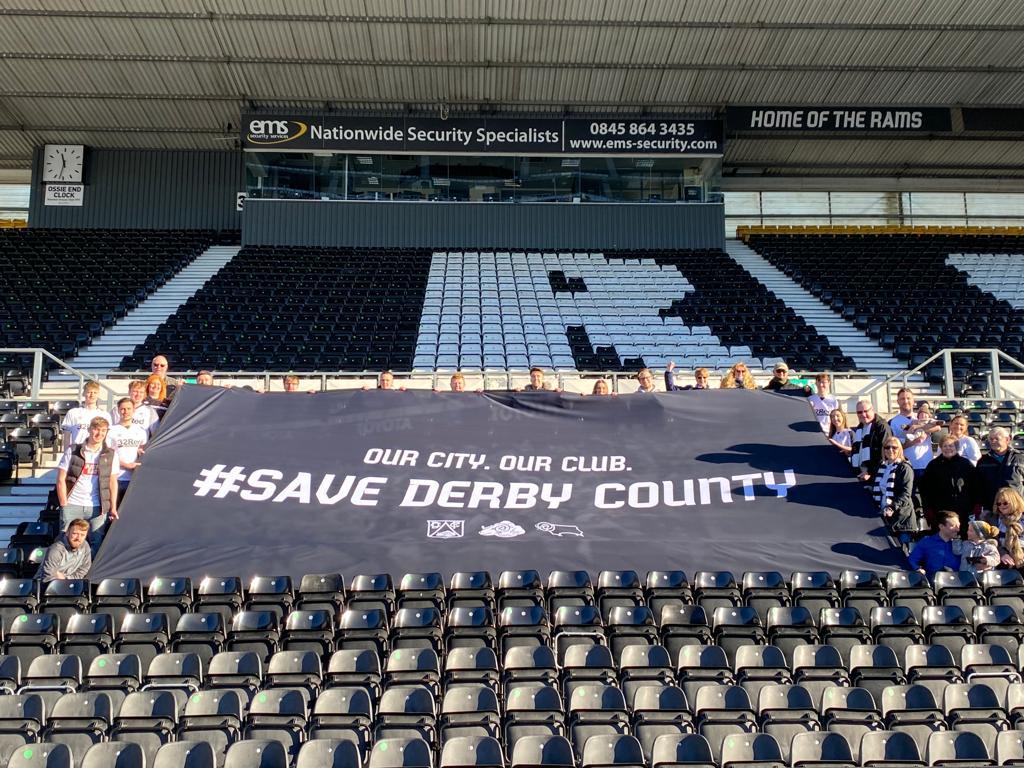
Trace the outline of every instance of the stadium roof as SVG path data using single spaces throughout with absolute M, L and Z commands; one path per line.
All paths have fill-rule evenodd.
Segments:
M 1017 0 L 766 0 L 505 0 L 292 0 L 285 2 L 226 0 L 9 0 L 0 7 L 0 168 L 28 168 L 32 147 L 47 143 L 82 143 L 93 147 L 233 148 L 240 110 L 255 107 L 423 112 L 436 114 L 443 104 L 454 114 L 703 114 L 729 105 L 914 106 L 1021 106 L 1024 101 L 1024 6 Z M 731 138 L 726 148 L 725 172 L 777 175 L 955 176 L 1024 177 L 1024 145 L 1019 134 L 960 134 L 956 117 L 952 136 L 883 139 L 832 135 Z

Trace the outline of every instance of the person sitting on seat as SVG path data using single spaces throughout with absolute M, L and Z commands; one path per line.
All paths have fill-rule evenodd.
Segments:
M 1024 568 L 1024 545 L 1021 540 L 1024 535 L 1024 525 L 1021 520 L 1024 516 L 1024 497 L 1009 488 L 1004 488 L 996 493 L 994 501 L 995 513 L 986 520 L 996 526 L 999 531 L 999 540 L 1002 565 L 1012 568 Z
M 83 405 L 68 410 L 61 424 L 61 428 L 64 438 L 63 443 L 65 447 L 73 445 L 85 439 L 89 423 L 97 416 L 107 417 L 106 412 L 97 406 L 97 403 L 101 388 L 98 382 L 91 380 L 85 383 L 83 390 Z
M 1000 555 L 996 539 L 1000 531 L 994 526 L 983 521 L 971 520 L 967 527 L 967 540 L 960 545 L 961 562 L 958 570 L 970 572 L 976 575 L 996 567 L 1000 561 Z M 954 551 L 958 548 L 954 543 Z
M 68 524 L 66 530 L 48 548 L 38 574 L 39 579 L 45 583 L 59 579 L 83 579 L 87 577 L 92 565 L 91 549 L 87 539 L 90 529 L 89 521 L 75 517 Z
M 960 557 L 954 552 L 953 541 L 959 538 L 959 518 L 956 512 L 945 510 L 937 513 L 936 518 L 938 533 L 923 538 L 917 542 L 908 556 L 908 560 L 911 566 L 925 574 L 932 581 L 936 573 L 943 570 L 957 571 L 960 566 Z
M 855 469 L 859 470 L 858 478 L 864 482 L 871 482 L 883 460 L 882 451 L 883 443 L 893 435 L 885 419 L 879 419 L 870 401 L 862 400 L 857 403 L 858 426 L 853 431 L 851 462 Z
M 86 440 L 66 449 L 59 463 L 55 490 L 61 509 L 62 527 L 66 529 L 71 520 L 79 518 L 87 520 L 90 526 L 90 544 L 93 550 L 98 549 L 108 520 L 117 520 L 118 477 L 120 469 L 117 452 L 105 444 L 109 423 L 105 417 L 95 417 L 90 423 Z
M 839 400 L 831 394 L 831 380 L 827 374 L 818 374 L 815 378 L 816 392 L 809 395 L 808 402 L 823 432 L 830 433 L 832 412 L 840 408 Z
M 773 368 L 773 376 L 763 389 L 767 391 L 801 393 L 807 396 L 811 396 L 812 392 L 809 386 L 795 384 L 789 380 L 789 371 L 788 366 L 785 362 L 780 362 Z
M 916 511 L 913 498 L 914 490 L 914 479 L 913 470 L 903 453 L 902 445 L 897 438 L 891 436 L 883 442 L 883 460 L 875 477 L 873 494 L 881 514 L 889 528 L 903 540 L 909 540 L 909 536 L 903 535 L 919 531 Z
M 639 383 L 639 386 L 637 390 L 638 393 L 655 393 L 654 378 L 652 372 L 647 367 L 637 372 L 636 377 Z
M 728 373 L 721 379 L 720 388 L 728 388 L 757 389 L 756 384 L 746 364 L 739 362 L 734 364 Z
M 694 372 L 694 377 L 695 383 L 692 385 L 679 386 L 675 384 L 674 373 L 676 366 L 674 362 L 670 361 L 667 365 L 664 374 L 665 390 L 670 392 L 674 391 L 700 389 L 704 390 L 710 389 L 709 382 L 709 373 L 708 369 L 703 367 L 697 368 Z

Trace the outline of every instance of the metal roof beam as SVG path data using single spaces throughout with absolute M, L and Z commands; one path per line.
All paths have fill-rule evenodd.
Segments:
M 0 9 L 0 17 L 19 17 L 69 19 L 119 19 L 135 21 L 156 20 L 206 22 L 238 21 L 243 22 L 351 23 L 391 25 L 443 26 L 458 25 L 488 27 L 564 27 L 586 29 L 628 27 L 638 29 L 766 30 L 847 31 L 863 32 L 888 31 L 983 32 L 1023 32 L 1023 24 L 919 23 L 885 23 L 829 21 L 823 22 L 718 21 L 714 20 L 567 19 L 502 17 L 400 16 L 242 12 L 238 13 L 146 11 Z
M 336 66 L 350 67 L 478 70 L 483 69 L 538 69 L 547 70 L 620 71 L 624 70 L 662 72 L 667 71 L 719 72 L 854 73 L 1018 74 L 1024 74 L 1024 66 L 902 65 L 798 64 L 680 62 L 676 63 L 637 63 L 633 61 L 591 63 L 531 61 L 499 62 L 486 60 L 468 61 L 440 61 L 298 58 L 253 56 L 249 57 L 129 54 L 97 54 L 0 52 L 0 61 L 60 61 L 207 64 L 229 65 L 234 64 L 253 65 Z

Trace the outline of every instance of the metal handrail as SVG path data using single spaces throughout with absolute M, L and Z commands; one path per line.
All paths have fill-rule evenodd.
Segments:
M 888 410 L 891 404 L 891 391 L 893 383 L 899 381 L 901 387 L 906 387 L 910 377 L 920 373 L 935 361 L 942 358 L 944 370 L 943 394 L 946 399 L 955 399 L 952 355 L 967 354 L 989 354 L 991 369 L 989 387 L 991 398 L 986 399 L 998 400 L 1002 399 L 1002 381 L 1004 377 L 1000 370 L 999 362 L 1004 361 L 1016 367 L 1024 374 L 1024 363 L 995 348 L 948 348 L 936 353 L 915 367 L 899 372 L 871 385 L 859 392 L 858 396 L 870 398 L 874 409 L 878 410 L 878 392 L 884 388 L 886 401 L 884 410 Z
M 86 380 L 95 381 L 106 393 L 106 399 L 105 404 L 108 410 L 112 410 L 119 394 L 95 375 L 75 368 L 43 348 L 0 348 L 0 354 L 33 354 L 33 359 L 30 397 L 35 400 L 40 396 L 42 384 L 43 362 L 44 356 L 57 364 L 61 370 L 76 376 L 79 382 L 78 387 L 80 399 Z

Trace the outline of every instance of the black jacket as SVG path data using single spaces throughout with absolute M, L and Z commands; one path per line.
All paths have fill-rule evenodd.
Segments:
M 867 472 L 873 480 L 883 459 L 882 448 L 885 441 L 893 435 L 887 422 L 877 415 L 871 424 L 871 430 L 862 441 L 853 440 L 853 457 L 857 457 L 864 442 L 869 443 L 870 457 L 864 462 L 854 467 L 859 472 Z M 854 436 L 861 429 L 860 424 L 854 428 Z
M 977 471 L 968 459 L 958 455 L 948 459 L 941 454 L 928 463 L 919 483 L 923 505 L 927 511 L 953 510 L 963 517 L 969 516 L 977 499 Z
M 1003 487 L 1010 487 L 1024 496 L 1024 455 L 1010 447 L 1002 461 L 997 460 L 991 452 L 983 455 L 977 463 L 978 487 L 977 501 L 986 509 L 992 511 L 995 494 Z
M 891 502 L 894 514 L 885 520 L 893 531 L 918 531 L 917 515 L 914 503 L 914 476 L 913 469 L 909 462 L 905 460 L 897 464 L 891 476 L 892 489 Z M 881 475 L 879 472 L 875 479 L 874 493 L 880 512 L 884 512 L 880 502 L 885 490 L 879 486 Z

